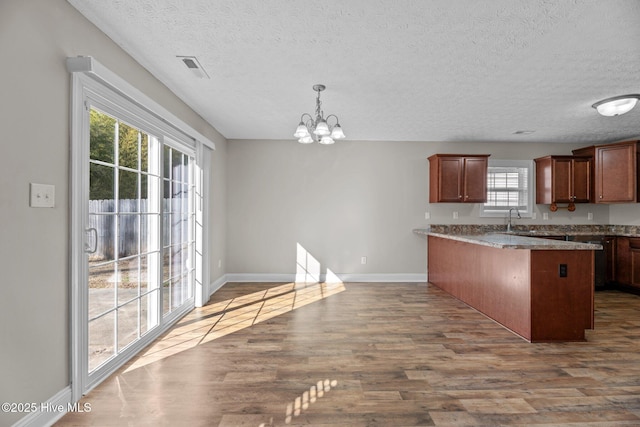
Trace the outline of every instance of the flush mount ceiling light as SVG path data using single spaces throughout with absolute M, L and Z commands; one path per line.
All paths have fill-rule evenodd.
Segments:
M 339 123 L 338 117 L 332 114 L 324 118 L 322 108 L 321 110 L 320 92 L 326 89 L 325 85 L 319 84 L 313 85 L 313 90 L 317 92 L 315 118 L 307 113 L 302 114 L 300 122 L 293 136 L 297 138 L 299 143 L 308 144 L 315 141 L 326 145 L 334 143 L 336 139 L 343 139 L 345 136 Z M 331 126 L 328 122 L 331 117 L 335 118 L 335 124 Z
M 640 97 L 637 93 L 628 95 L 617 96 L 600 101 L 592 105 L 598 112 L 600 114 L 604 116 L 617 116 L 628 112 L 633 109 Z

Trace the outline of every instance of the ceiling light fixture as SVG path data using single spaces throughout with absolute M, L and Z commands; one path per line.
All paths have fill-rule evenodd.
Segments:
M 326 89 L 325 85 L 319 84 L 313 85 L 313 90 L 317 92 L 315 118 L 307 113 L 302 114 L 300 122 L 293 136 L 298 138 L 298 143 L 307 144 L 317 141 L 321 144 L 329 145 L 334 143 L 336 139 L 341 139 L 345 138 L 337 116 L 332 114 L 324 118 L 322 108 L 321 110 L 320 92 Z M 331 117 L 335 118 L 336 123 L 332 126 L 328 122 Z
M 598 111 L 598 113 L 604 116 L 617 116 L 628 112 L 635 107 L 640 95 L 636 94 L 631 94 L 629 95 L 625 95 L 608 98 L 591 105 Z

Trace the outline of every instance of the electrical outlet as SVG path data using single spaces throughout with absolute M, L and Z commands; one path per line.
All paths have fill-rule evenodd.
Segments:
M 53 185 L 30 183 L 30 207 L 49 208 L 53 208 L 55 204 L 55 186 Z
M 545 212 L 544 214 L 543 212 L 543 220 L 548 220 L 549 218 L 549 214 Z
M 452 215 L 453 217 L 453 219 L 458 219 L 459 217 L 459 215 L 457 211 L 454 211 Z
M 218 261 L 218 268 L 221 268 L 222 264 L 222 260 L 220 258 Z
M 538 219 L 537 218 L 537 214 L 538 213 L 534 212 L 532 214 L 532 220 Z
M 591 212 L 590 211 L 587 215 L 587 219 L 589 220 L 593 220 L 593 213 Z
M 567 277 L 567 264 L 559 264 L 559 277 L 564 278 L 562 277 Z
M 430 219 L 430 212 L 425 212 L 425 219 L 428 220 Z
M 362 256 L 361 259 L 361 264 L 367 264 L 367 258 L 366 256 Z

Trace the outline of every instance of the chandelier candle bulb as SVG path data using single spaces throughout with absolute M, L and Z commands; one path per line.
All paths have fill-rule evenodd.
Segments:
M 298 138 L 298 143 L 307 144 L 317 142 L 324 145 L 334 144 L 336 140 L 345 138 L 345 135 L 339 123 L 338 117 L 333 114 L 329 115 L 325 118 L 321 107 L 320 92 L 325 90 L 326 86 L 319 84 L 313 85 L 313 90 L 317 92 L 315 118 L 310 113 L 304 113 L 301 118 L 293 137 Z M 329 121 L 331 118 L 335 119 L 335 124 L 330 124 Z

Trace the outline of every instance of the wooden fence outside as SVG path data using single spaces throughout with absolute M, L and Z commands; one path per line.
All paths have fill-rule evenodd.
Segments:
M 124 199 L 118 201 L 118 257 L 121 258 L 147 252 L 148 229 L 149 217 L 160 215 L 156 213 L 148 213 L 148 199 Z M 108 260 L 115 260 L 116 229 L 115 200 L 89 200 L 89 216 L 88 227 L 96 230 L 97 237 L 96 250 L 90 257 L 91 261 Z M 165 245 L 169 242 L 177 243 L 187 239 L 188 233 L 188 215 L 182 212 L 179 204 L 183 203 L 183 199 L 163 199 L 164 214 L 162 219 L 163 241 Z M 91 244 L 94 244 L 91 235 Z

